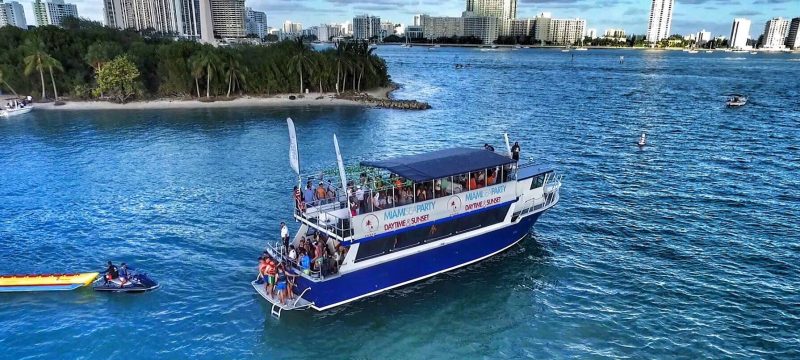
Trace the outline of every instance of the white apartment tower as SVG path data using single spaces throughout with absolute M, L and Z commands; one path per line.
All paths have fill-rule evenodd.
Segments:
M 249 6 L 246 10 L 246 31 L 247 35 L 254 35 L 259 38 L 263 38 L 267 33 L 267 17 L 265 12 L 258 11 L 252 10 Z
M 467 0 L 466 7 L 466 12 L 471 13 L 470 17 L 493 17 L 498 19 L 498 23 L 500 27 L 500 35 L 508 35 L 511 31 L 511 20 L 516 19 L 517 7 L 517 0 Z
M 62 0 L 50 0 L 43 2 L 39 0 L 35 0 L 33 6 L 34 16 L 36 20 L 37 26 L 43 26 L 50 25 L 61 26 L 63 19 L 67 17 L 78 17 L 77 8 L 75 4 L 66 3 Z
M 787 36 L 785 45 L 790 48 L 795 49 L 800 48 L 800 17 L 796 17 L 791 20 L 789 27 L 788 35 Z
M 652 0 L 651 9 L 646 37 L 647 41 L 651 43 L 655 43 L 670 36 L 672 16 L 674 4 L 674 0 Z
M 785 41 L 787 37 L 789 28 L 789 20 L 778 17 L 779 18 L 773 18 L 766 22 L 764 30 L 762 48 L 767 49 L 783 49 L 785 46 Z
M 745 49 L 747 46 L 747 41 L 749 38 L 750 29 L 751 25 L 751 21 L 745 18 L 735 18 L 733 21 L 730 38 L 729 47 L 735 49 Z
M 213 31 L 215 35 L 221 38 L 238 38 L 245 37 L 245 11 L 244 0 L 210 0 L 211 9 L 211 18 L 213 26 Z
M 379 16 L 360 15 L 353 18 L 353 38 L 361 40 L 368 40 L 374 37 L 380 37 L 381 24 Z
M 0 27 L 7 26 L 15 26 L 23 29 L 27 29 L 27 23 L 22 5 L 18 2 L 14 1 L 6 2 L 0 0 Z

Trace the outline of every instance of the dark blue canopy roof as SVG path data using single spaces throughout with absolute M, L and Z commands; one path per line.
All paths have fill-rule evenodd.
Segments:
M 360 165 L 385 169 L 416 182 L 421 182 L 465 173 L 508 164 L 515 162 L 511 158 L 483 149 L 459 148 L 450 148 L 427 153 L 405 156 L 382 160 L 372 161 L 362 161 Z

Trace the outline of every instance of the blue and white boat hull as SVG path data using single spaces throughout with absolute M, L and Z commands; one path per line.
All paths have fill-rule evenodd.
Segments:
M 504 251 L 520 241 L 528 234 L 531 228 L 542 212 L 523 218 L 518 222 L 490 232 L 440 246 L 435 248 L 336 276 L 322 281 L 315 282 L 299 276 L 294 292 L 299 294 L 310 287 L 302 297 L 312 303 L 315 310 L 323 310 L 421 280 L 480 261 Z

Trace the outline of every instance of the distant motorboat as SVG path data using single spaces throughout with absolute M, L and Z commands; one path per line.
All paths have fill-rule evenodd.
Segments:
M 686 51 L 690 54 L 696 54 L 699 52 L 696 50 L 692 50 L 694 49 Z
M 704 52 L 708 53 L 712 53 L 715 51 L 711 50 L 708 50 Z
M 525 49 L 529 49 L 532 47 L 528 46 L 524 46 Z
M 574 49 L 576 51 L 586 51 L 589 49 L 585 47 L 579 47 Z
M 643 132 L 640 137 L 638 142 L 637 143 L 637 144 L 640 148 L 645 146 L 646 144 L 646 134 Z
M 743 106 L 747 103 L 748 99 L 745 95 L 739 94 L 730 94 L 728 99 L 726 102 L 726 106 L 729 107 L 739 107 Z
M 4 117 L 8 118 L 14 116 L 26 114 L 32 111 L 34 107 L 29 103 L 25 104 L 25 102 L 21 99 L 14 98 L 12 99 L 6 99 L 8 105 L 0 107 L 0 117 Z
M 750 54 L 754 55 L 759 53 L 756 51 L 752 51 L 751 50 Z

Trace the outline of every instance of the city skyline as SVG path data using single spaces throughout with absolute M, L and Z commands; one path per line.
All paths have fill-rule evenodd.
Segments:
M 376 15 L 396 23 L 412 24 L 414 14 L 423 13 L 433 16 L 460 16 L 466 6 L 467 0 L 446 0 L 435 2 L 423 0 L 406 4 L 393 0 L 305 0 L 301 1 L 247 0 L 245 5 L 255 10 L 267 12 L 268 26 L 274 27 L 287 19 L 310 26 L 326 23 L 339 23 L 349 21 L 357 15 L 364 14 Z M 774 17 L 780 16 L 791 18 L 800 15 L 800 4 L 791 0 L 758 0 L 735 4 L 723 4 L 718 0 L 675 0 L 671 34 L 692 34 L 704 28 L 716 36 L 729 36 L 731 19 L 744 17 L 757 24 L 762 24 Z M 541 11 L 550 12 L 561 19 L 579 17 L 587 20 L 587 27 L 603 32 L 606 28 L 623 28 L 629 34 L 646 34 L 651 1 L 636 2 L 629 0 L 605 0 L 597 2 L 582 0 L 519 0 L 517 8 L 517 18 L 532 18 Z M 71 0 L 70 3 L 76 4 L 81 17 L 104 22 L 102 0 Z M 17 0 L 23 5 L 29 25 L 35 25 L 33 18 L 33 0 Z

